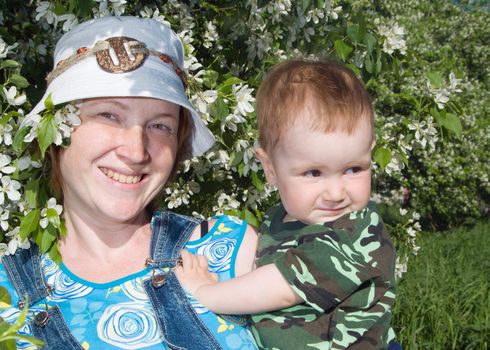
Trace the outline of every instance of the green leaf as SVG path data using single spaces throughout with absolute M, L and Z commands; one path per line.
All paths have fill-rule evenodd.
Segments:
M 64 14 L 65 14 L 66 11 L 64 5 L 60 3 L 59 2 L 55 4 L 53 12 L 57 15 L 60 16 Z
M 59 230 L 59 235 L 60 233 L 61 237 L 66 237 L 67 231 L 67 230 L 64 220 L 61 220 L 58 230 Z
M 44 231 L 43 229 L 40 247 L 42 253 L 49 251 L 52 246 L 53 242 L 57 239 L 57 232 L 56 228 L 52 225 L 48 225 Z
M 371 74 L 373 74 L 375 69 L 373 60 L 371 55 L 369 54 L 367 54 L 364 60 L 364 66 L 366 70 L 367 71 Z
M 91 15 L 92 13 L 92 9 L 94 6 L 94 1 L 92 0 L 79 0 L 74 2 L 78 2 L 79 13 L 81 17 L 85 17 Z
M 368 49 L 368 54 L 372 53 L 374 50 L 376 46 L 377 42 L 377 40 L 375 36 L 369 33 L 366 33 L 364 36 L 363 41 L 366 45 Z
M 0 286 L 0 310 L 3 309 L 3 306 L 10 306 L 11 304 L 11 298 L 6 288 Z
M 391 161 L 392 157 L 392 156 L 391 152 L 387 149 L 383 147 L 377 147 L 374 153 L 373 159 L 379 164 L 382 169 L 384 169 L 389 162 Z
M 206 87 L 211 88 L 215 87 L 216 85 L 217 80 L 219 77 L 219 73 L 213 70 L 210 70 L 206 71 L 203 77 L 203 83 Z
M 35 209 L 30 212 L 25 216 L 21 219 L 20 228 L 19 233 L 22 240 L 26 239 L 30 233 L 37 229 L 39 224 L 40 217 L 40 213 L 39 209 Z
M 250 175 L 254 186 L 259 192 L 263 191 L 264 187 L 264 184 L 262 180 L 255 171 L 250 171 Z
M 53 224 L 55 227 L 59 227 L 60 225 L 60 219 L 59 215 L 55 209 L 53 208 L 48 208 L 46 211 L 46 217 L 47 217 L 49 222 Z
M 454 132 L 458 138 L 459 136 L 460 138 L 462 131 L 462 125 L 460 119 L 455 115 L 451 113 L 446 113 L 441 115 L 439 120 L 441 125 L 442 126 L 448 130 Z
M 334 43 L 335 50 L 339 56 L 344 62 L 352 51 L 354 49 L 353 48 L 341 40 L 336 40 Z
M 17 332 L 17 330 L 24 326 L 26 319 L 29 307 L 28 298 L 26 298 L 26 301 L 24 306 L 21 312 L 16 320 L 12 326 L 9 331 L 13 332 Z
M 55 141 L 57 130 L 56 124 L 54 120 L 54 116 L 51 114 L 47 114 L 45 113 L 39 124 L 38 133 L 38 140 L 42 158 L 44 158 L 45 153 L 49 146 Z
M 258 219 L 256 217 L 251 211 L 246 208 L 241 212 L 241 213 L 240 217 L 247 221 L 247 223 L 251 224 L 252 226 L 259 227 L 260 223 Z
M 353 64 L 349 63 L 350 64 L 346 64 L 347 67 L 352 70 L 357 77 L 360 77 L 361 76 L 361 72 L 359 68 Z
M 444 79 L 439 72 L 432 71 L 427 73 L 427 77 L 431 83 L 432 86 L 436 88 L 440 88 L 444 86 L 445 82 L 444 83 Z
M 0 63 L 0 69 L 11 68 L 15 68 L 20 67 L 20 63 L 16 62 L 18 61 L 10 60 L 5 60 Z
M 44 344 L 44 342 L 40 340 L 33 337 L 24 335 L 17 334 L 14 336 L 18 339 L 21 339 L 25 341 L 35 345 L 38 347 L 42 347 Z
M 219 89 L 217 90 L 224 94 L 231 92 L 231 87 L 234 85 L 241 84 L 245 82 L 241 79 L 236 77 L 231 77 L 227 79 L 222 83 L 221 82 Z
M 37 207 L 37 197 L 39 186 L 39 179 L 33 179 L 29 181 L 28 181 L 24 188 L 25 197 L 28 203 L 31 207 Z
M 47 97 L 44 102 L 44 107 L 45 105 L 46 110 L 53 110 L 55 106 L 52 100 L 52 97 L 51 92 Z
M 362 30 L 360 26 L 356 24 L 355 25 L 349 26 L 347 29 L 347 35 L 351 40 L 354 43 L 360 42 L 361 40 L 362 34 Z
M 244 153 L 243 151 L 239 151 L 241 152 L 236 152 L 232 153 L 231 157 L 230 158 L 230 165 L 231 167 L 235 167 L 242 162 Z
M 223 97 L 218 97 L 214 104 L 213 103 L 214 117 L 218 120 L 223 120 L 229 114 L 229 110 L 228 107 L 222 98 Z
M 11 83 L 18 87 L 19 88 L 25 88 L 29 86 L 27 79 L 16 73 L 15 73 L 11 75 L 9 79 Z
M 19 129 L 18 129 L 15 134 L 13 139 L 13 143 L 12 146 L 15 152 L 19 155 L 24 152 L 28 145 L 28 143 L 24 142 L 24 140 L 25 136 L 29 133 L 30 129 L 30 127 L 23 127 Z
M 62 261 L 61 256 L 60 252 L 59 254 L 58 246 L 57 244 L 53 244 L 48 252 L 49 255 L 52 261 L 59 265 L 60 265 Z
M 16 350 L 16 343 L 15 338 L 10 338 L 12 339 L 7 339 L 0 341 L 0 348 L 6 350 Z

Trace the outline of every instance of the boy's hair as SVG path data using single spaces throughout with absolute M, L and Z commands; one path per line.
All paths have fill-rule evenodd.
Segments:
M 306 123 L 307 127 L 326 132 L 337 130 L 344 131 L 350 134 L 354 131 L 361 121 L 368 121 L 373 129 L 373 109 L 371 99 L 362 83 L 351 70 L 340 64 L 331 60 L 312 61 L 303 59 L 294 59 L 276 65 L 266 76 L 259 89 L 256 96 L 260 145 L 267 151 L 272 151 L 279 139 L 282 132 L 294 123 L 302 112 L 307 112 L 308 119 L 300 121 Z

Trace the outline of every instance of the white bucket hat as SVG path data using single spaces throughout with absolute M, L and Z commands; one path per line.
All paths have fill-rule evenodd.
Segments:
M 54 69 L 48 76 L 48 88 L 40 101 L 23 121 L 28 122 L 30 116 L 38 114 L 45 109 L 44 102 L 50 93 L 54 105 L 72 101 L 100 97 L 151 97 L 175 103 L 189 110 L 195 126 L 195 130 L 192 142 L 192 152 L 194 156 L 201 155 L 214 145 L 214 137 L 193 108 L 185 94 L 185 82 L 183 48 L 180 39 L 168 26 L 155 20 L 124 16 L 119 17 L 104 17 L 85 22 L 77 26 L 63 36 L 57 43 L 54 58 Z

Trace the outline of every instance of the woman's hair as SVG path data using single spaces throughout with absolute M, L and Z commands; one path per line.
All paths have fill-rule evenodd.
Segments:
M 295 122 L 305 123 L 306 127 L 327 132 L 338 130 L 352 133 L 361 121 L 367 121 L 373 126 L 373 109 L 371 99 L 361 81 L 354 75 L 352 71 L 335 61 L 329 60 L 314 61 L 302 59 L 296 59 L 277 64 L 267 75 L 259 88 L 256 97 L 260 146 L 267 151 L 271 151 L 279 140 L 281 133 Z
M 179 164 L 192 156 L 192 141 L 195 129 L 191 113 L 185 108 L 181 106 L 179 114 L 179 127 L 177 133 L 177 149 L 176 158 L 168 180 L 167 181 L 173 180 L 178 169 Z M 60 150 L 59 146 L 52 145 L 49 149 L 47 163 L 50 189 L 58 201 L 62 201 L 63 197 L 62 186 L 63 182 L 59 160 Z M 152 202 L 160 201 L 162 193 L 160 193 Z

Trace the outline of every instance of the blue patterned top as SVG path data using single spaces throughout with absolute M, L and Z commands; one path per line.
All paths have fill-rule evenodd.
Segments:
M 137 349 L 156 350 L 166 349 L 161 332 L 149 301 L 141 282 L 152 277 L 152 271 L 147 269 L 111 282 L 100 284 L 87 281 L 76 276 L 62 263 L 60 267 L 50 259 L 47 254 L 41 257 L 43 271 L 48 284 L 54 287 L 52 295 L 29 308 L 28 321 L 21 329 L 19 333 L 32 335 L 30 323 L 36 313 L 49 307 L 58 306 L 71 332 L 85 350 L 104 349 Z M 192 253 L 206 256 L 209 262 L 209 270 L 218 274 L 219 280 L 225 280 L 234 277 L 234 272 L 236 257 L 246 229 L 246 223 L 236 218 L 228 216 L 220 216 L 211 230 L 201 239 L 188 242 L 185 247 Z M 195 310 L 224 349 L 238 349 L 243 350 L 258 349 L 244 319 L 236 318 L 224 318 L 209 311 L 188 293 L 189 298 Z M 5 269 L 0 264 L 0 284 L 7 289 L 12 298 L 12 305 L 4 308 L 0 304 L 0 317 L 13 324 L 21 312 L 17 307 L 19 298 L 8 278 Z M 30 349 L 32 345 L 23 341 L 17 341 L 17 349 Z

